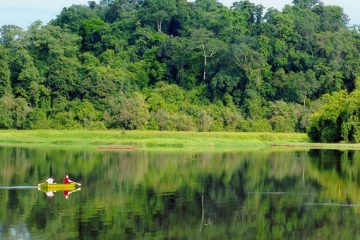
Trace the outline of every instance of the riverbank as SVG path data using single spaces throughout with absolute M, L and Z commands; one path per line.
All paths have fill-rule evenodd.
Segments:
M 227 132 L 208 132 L 204 133 L 198 132 L 147 131 L 138 131 L 104 130 L 95 131 L 83 130 L 28 130 L 24 131 L 14 130 L 2 130 L 0 133 L 0 145 L 5 146 L 26 146 L 31 147 L 40 146 L 47 147 L 78 148 L 95 149 L 100 151 L 147 150 L 196 150 L 200 151 L 211 150 L 223 150 L 250 149 L 272 147 L 331 148 L 360 149 L 360 144 L 325 144 L 311 143 L 306 134 L 300 133 L 249 133 Z
M 89 148 L 104 150 L 112 148 L 119 150 L 122 148 L 150 150 L 152 149 L 171 150 L 179 150 L 183 149 L 196 150 L 234 148 L 256 148 L 269 146 L 272 143 L 284 144 L 289 143 L 304 143 L 309 141 L 305 134 L 291 133 L 245 133 L 223 132 L 213 132 L 209 133 L 191 132 L 153 131 L 132 131 L 110 130 L 91 131 L 87 130 L 31 130 L 27 131 L 11 130 L 0 131 L 0 145 L 13 145 L 30 146 L 41 145 L 57 147 L 66 147 Z

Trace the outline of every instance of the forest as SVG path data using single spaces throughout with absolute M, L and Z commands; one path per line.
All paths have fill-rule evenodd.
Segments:
M 63 9 L 56 18 L 46 25 L 37 20 L 25 30 L 13 25 L 2 26 L 0 30 L 0 129 L 138 129 L 192 131 L 241 131 L 308 132 L 312 140 L 327 142 L 360 142 L 360 106 L 359 102 L 360 76 L 360 39 L 359 26 L 350 26 L 348 18 L 341 7 L 325 5 L 318 0 L 295 0 L 280 11 L 273 8 L 266 9 L 247 0 L 235 2 L 230 8 L 214 0 L 197 0 L 191 3 L 184 0 L 103 0 L 98 3 L 91 1 L 86 5 L 75 5 Z

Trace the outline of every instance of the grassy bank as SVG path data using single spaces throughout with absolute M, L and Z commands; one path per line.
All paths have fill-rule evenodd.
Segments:
M 100 146 L 132 146 L 138 149 L 142 149 L 146 150 L 153 149 L 207 149 L 242 148 L 247 147 L 256 148 L 269 146 L 273 143 L 283 144 L 292 143 L 304 143 L 308 141 L 306 134 L 290 133 L 244 133 L 222 132 L 203 133 L 195 132 L 175 132 L 143 131 L 129 131 L 111 130 L 99 131 L 77 130 L 37 130 L 25 131 L 8 130 L 4 131 L 0 131 L 0 145 L 25 145 L 30 146 L 39 145 L 63 147 L 67 147 L 92 148 L 96 149 Z
M 337 148 L 355 148 L 360 149 L 360 145 L 342 144 L 316 144 L 310 143 L 306 134 L 296 133 L 245 133 L 223 132 L 213 132 L 209 133 L 189 132 L 130 131 L 112 130 L 97 131 L 81 130 L 35 130 L 27 131 L 5 130 L 0 132 L 0 145 L 7 146 L 25 146 L 73 148 L 80 148 L 110 150 L 107 148 L 116 148 L 114 150 L 126 150 L 130 149 L 145 150 L 202 150 L 222 150 L 251 149 L 271 147 L 294 147 Z

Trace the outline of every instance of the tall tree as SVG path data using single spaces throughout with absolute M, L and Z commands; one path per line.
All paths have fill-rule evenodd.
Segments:
M 144 0 L 142 3 L 141 7 L 142 7 L 140 11 L 139 12 L 139 18 L 144 21 L 145 25 L 148 22 L 152 23 L 156 23 L 156 28 L 158 32 L 162 32 L 163 28 L 163 24 L 165 23 L 169 24 L 171 17 L 175 15 L 177 10 L 176 5 L 176 1 L 174 0 Z
M 11 93 L 10 70 L 8 60 L 8 51 L 4 47 L 0 45 L 0 98 L 5 95 Z
M 305 8 L 309 8 L 310 9 L 316 6 L 316 5 L 321 3 L 320 0 L 293 0 L 293 3 L 295 7 Z
M 231 8 L 233 10 L 241 12 L 243 16 L 248 24 L 259 23 L 261 22 L 263 18 L 263 14 L 264 8 L 262 5 L 256 5 L 247 0 L 242 1 L 234 2 Z
M 22 38 L 24 33 L 20 27 L 13 25 L 5 25 L 0 28 L 0 43 L 4 45 L 6 48 L 10 48 L 14 47 L 14 42 L 18 41 L 17 40 Z
M 191 36 L 192 42 L 194 49 L 199 51 L 202 57 L 203 61 L 203 76 L 202 80 L 204 81 L 206 80 L 207 72 L 208 59 L 211 58 L 223 48 L 223 42 L 215 38 L 213 33 L 212 32 L 205 29 L 196 29 L 191 32 Z
M 324 6 L 322 3 L 314 8 L 314 11 L 320 16 L 321 30 L 324 31 L 337 31 L 341 29 L 342 28 L 346 28 L 347 24 L 349 23 L 349 19 L 347 15 L 346 15 L 341 7 L 337 6 Z

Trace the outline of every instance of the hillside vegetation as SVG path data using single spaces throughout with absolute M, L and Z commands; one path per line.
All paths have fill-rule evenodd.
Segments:
M 103 129 L 108 128 L 191 131 L 252 131 L 305 132 L 310 125 L 309 120 L 311 115 L 328 102 L 322 95 L 341 91 L 351 93 L 355 88 L 355 84 L 360 68 L 360 37 L 358 28 L 348 26 L 348 19 L 341 7 L 327 6 L 316 0 L 295 0 L 281 11 L 272 8 L 265 10 L 263 6 L 246 1 L 235 2 L 230 9 L 214 0 L 198 0 L 194 2 L 183 0 L 103 0 L 97 3 L 91 1 L 86 5 L 75 5 L 63 9 L 55 19 L 45 26 L 40 22 L 35 22 L 26 30 L 10 25 L 1 27 L 0 48 L 0 129 Z M 313 140 L 325 140 L 318 133 L 312 127 Z M 345 139 L 351 141 L 360 138 L 357 136 Z

